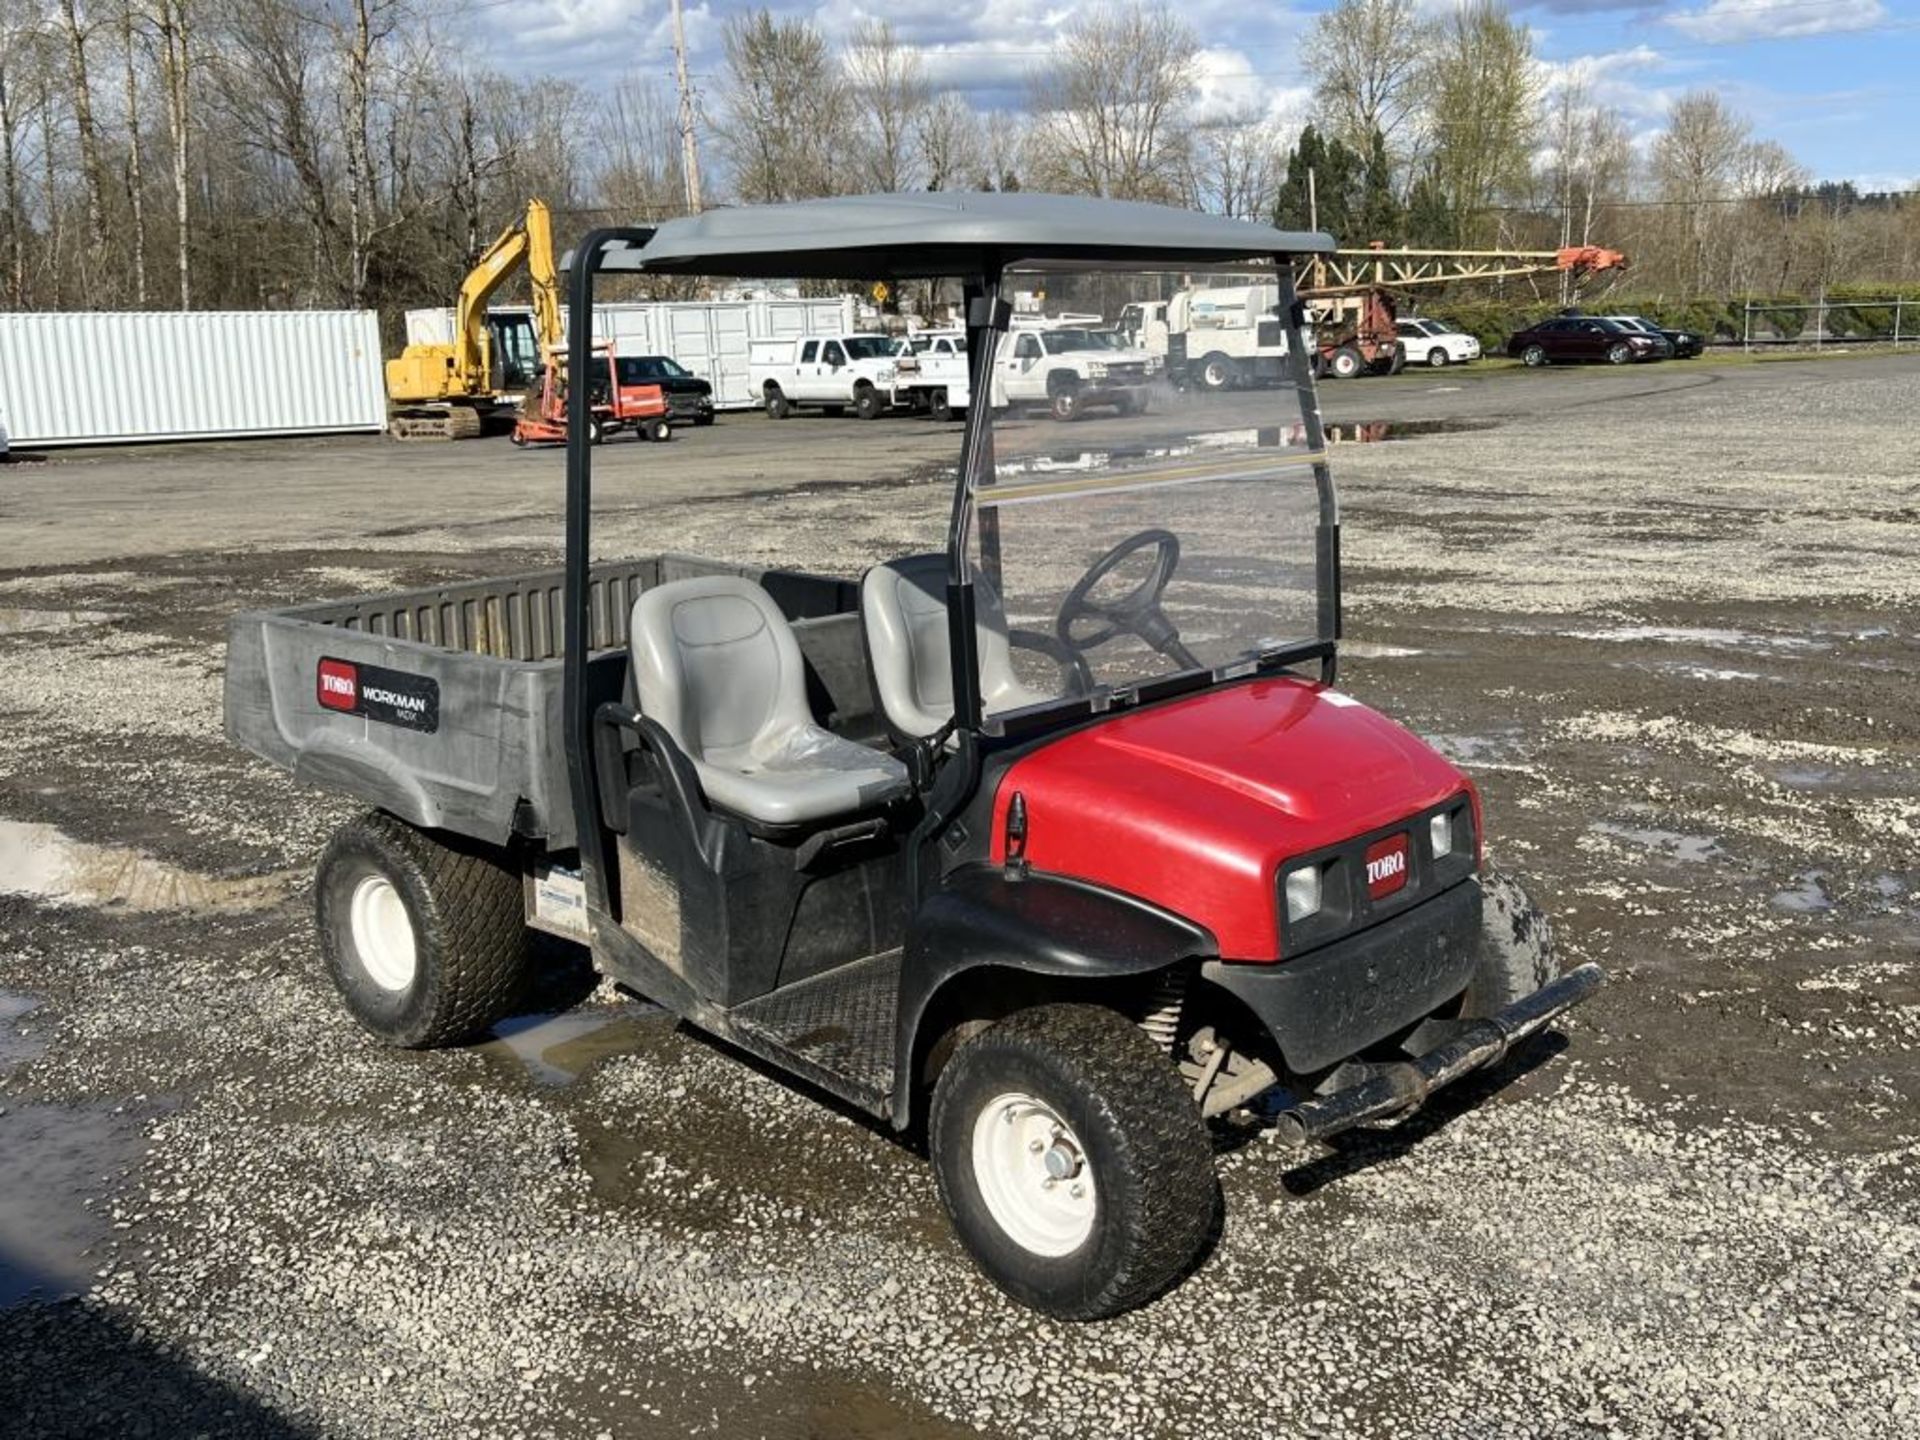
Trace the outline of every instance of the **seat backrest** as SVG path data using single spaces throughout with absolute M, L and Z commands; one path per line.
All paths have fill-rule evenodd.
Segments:
M 861 605 L 877 700 L 891 729 L 903 736 L 923 738 L 937 732 L 953 713 L 951 656 L 946 603 L 948 557 L 943 553 L 910 556 L 871 567 L 861 579 Z M 997 595 L 985 581 L 975 577 L 975 601 L 982 693 L 990 701 L 1021 688 L 1014 675 L 1005 616 Z
M 762 587 L 744 578 L 718 575 L 677 580 L 645 591 L 634 604 L 630 630 L 632 669 L 640 711 L 660 723 L 693 759 L 722 764 L 752 752 L 759 738 L 811 723 L 801 653 L 784 616 Z

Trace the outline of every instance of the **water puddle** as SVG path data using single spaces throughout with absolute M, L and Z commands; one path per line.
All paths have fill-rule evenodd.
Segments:
M 1438 435 L 1478 432 L 1498 428 L 1498 422 L 1490 420 L 1438 419 L 1358 422 L 1349 424 L 1331 424 L 1324 426 L 1325 439 L 1331 444 L 1368 444 Z
M 17 1023 L 38 1009 L 41 1003 L 38 997 L 0 990 L 0 1072 L 12 1065 L 33 1058 L 44 1052 L 45 1042 L 32 1033 L 22 1033 Z
M 1832 910 L 1834 902 L 1826 883 L 1827 877 L 1824 871 L 1811 871 L 1794 877 L 1797 883 L 1794 888 L 1776 893 L 1770 902 L 1775 908 L 1794 913 L 1819 913 Z
M 110 613 L 84 610 L 63 610 L 10 607 L 0 607 L 0 636 L 24 633 L 51 632 L 107 622 L 118 617 Z
M 1424 655 L 1424 651 L 1418 648 L 1355 640 L 1342 640 L 1339 647 L 1345 656 L 1362 659 L 1406 658 Z
M 185 870 L 133 849 L 94 845 L 72 839 L 52 825 L 0 820 L 0 894 L 24 896 L 49 903 L 112 906 L 138 911 L 185 909 L 249 910 L 273 905 L 287 892 L 287 875 L 220 879 Z
M 1644 625 L 1626 625 L 1589 630 L 1572 630 L 1560 632 L 1570 638 L 1594 640 L 1612 643 L 1632 643 L 1687 644 L 1739 650 L 1780 651 L 1798 651 L 1829 648 L 1825 642 L 1801 636 L 1771 636 L 1727 628 Z
M 482 1050 L 509 1055 L 525 1067 L 535 1081 L 548 1087 L 571 1084 L 596 1062 L 633 1048 L 632 1023 L 656 1010 L 640 1003 L 615 1006 L 602 1006 L 553 1014 L 536 1014 L 509 1018 L 493 1026 L 493 1040 L 483 1043 Z
M 1780 784 L 1795 788 L 1820 789 L 1834 786 L 1847 779 L 1843 771 L 1811 766 L 1783 767 L 1774 772 L 1774 777 Z
M 139 1120 L 126 1112 L 30 1105 L 0 1111 L 0 1309 L 33 1300 L 48 1301 L 85 1290 L 101 1267 L 96 1249 L 112 1231 L 102 1202 L 110 1185 L 136 1162 L 142 1147 Z
M 1594 822 L 1588 827 L 1591 832 L 1688 864 L 1704 863 L 1725 857 L 1725 852 L 1713 837 L 1686 834 L 1655 828 L 1637 828 L 1609 822 Z
M 1512 741 L 1504 737 L 1483 735 L 1428 735 L 1423 737 L 1429 745 L 1454 764 L 1485 766 L 1508 757 L 1513 751 Z

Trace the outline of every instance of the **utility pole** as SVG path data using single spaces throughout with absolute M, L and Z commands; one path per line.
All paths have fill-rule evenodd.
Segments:
M 689 214 L 699 213 L 703 207 L 702 202 L 696 129 L 696 108 L 689 77 L 681 0 L 672 0 L 673 39 L 675 48 L 686 206 Z

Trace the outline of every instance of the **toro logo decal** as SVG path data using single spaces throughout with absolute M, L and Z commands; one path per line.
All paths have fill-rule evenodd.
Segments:
M 408 729 L 431 733 L 438 729 L 439 692 L 437 682 L 431 678 L 333 658 L 320 659 L 316 679 L 316 699 L 322 708 Z
M 1403 889 L 1407 879 L 1408 855 L 1408 837 L 1404 832 L 1379 841 L 1365 851 L 1365 866 L 1369 897 L 1376 901 Z

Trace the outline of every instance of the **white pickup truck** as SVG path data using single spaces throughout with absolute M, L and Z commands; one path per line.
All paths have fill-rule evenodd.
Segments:
M 927 411 L 936 421 L 946 421 L 967 410 L 971 393 L 965 332 L 960 330 L 916 331 L 896 341 L 896 375 L 892 403 L 900 407 Z
M 1127 340 L 1115 331 L 1074 326 L 1031 329 L 1017 327 L 1001 340 L 994 370 L 994 402 L 1003 405 L 1022 406 L 1046 404 L 1055 420 L 1074 420 L 1090 408 L 1109 407 L 1124 415 L 1143 413 L 1148 408 L 1150 380 L 1160 367 L 1158 361 L 1144 351 L 1131 348 Z
M 816 407 L 834 415 L 850 409 L 862 419 L 875 419 L 889 408 L 897 376 L 894 338 L 880 334 L 844 334 L 753 342 L 749 357 L 750 383 L 773 419 L 785 418 L 801 407 Z

